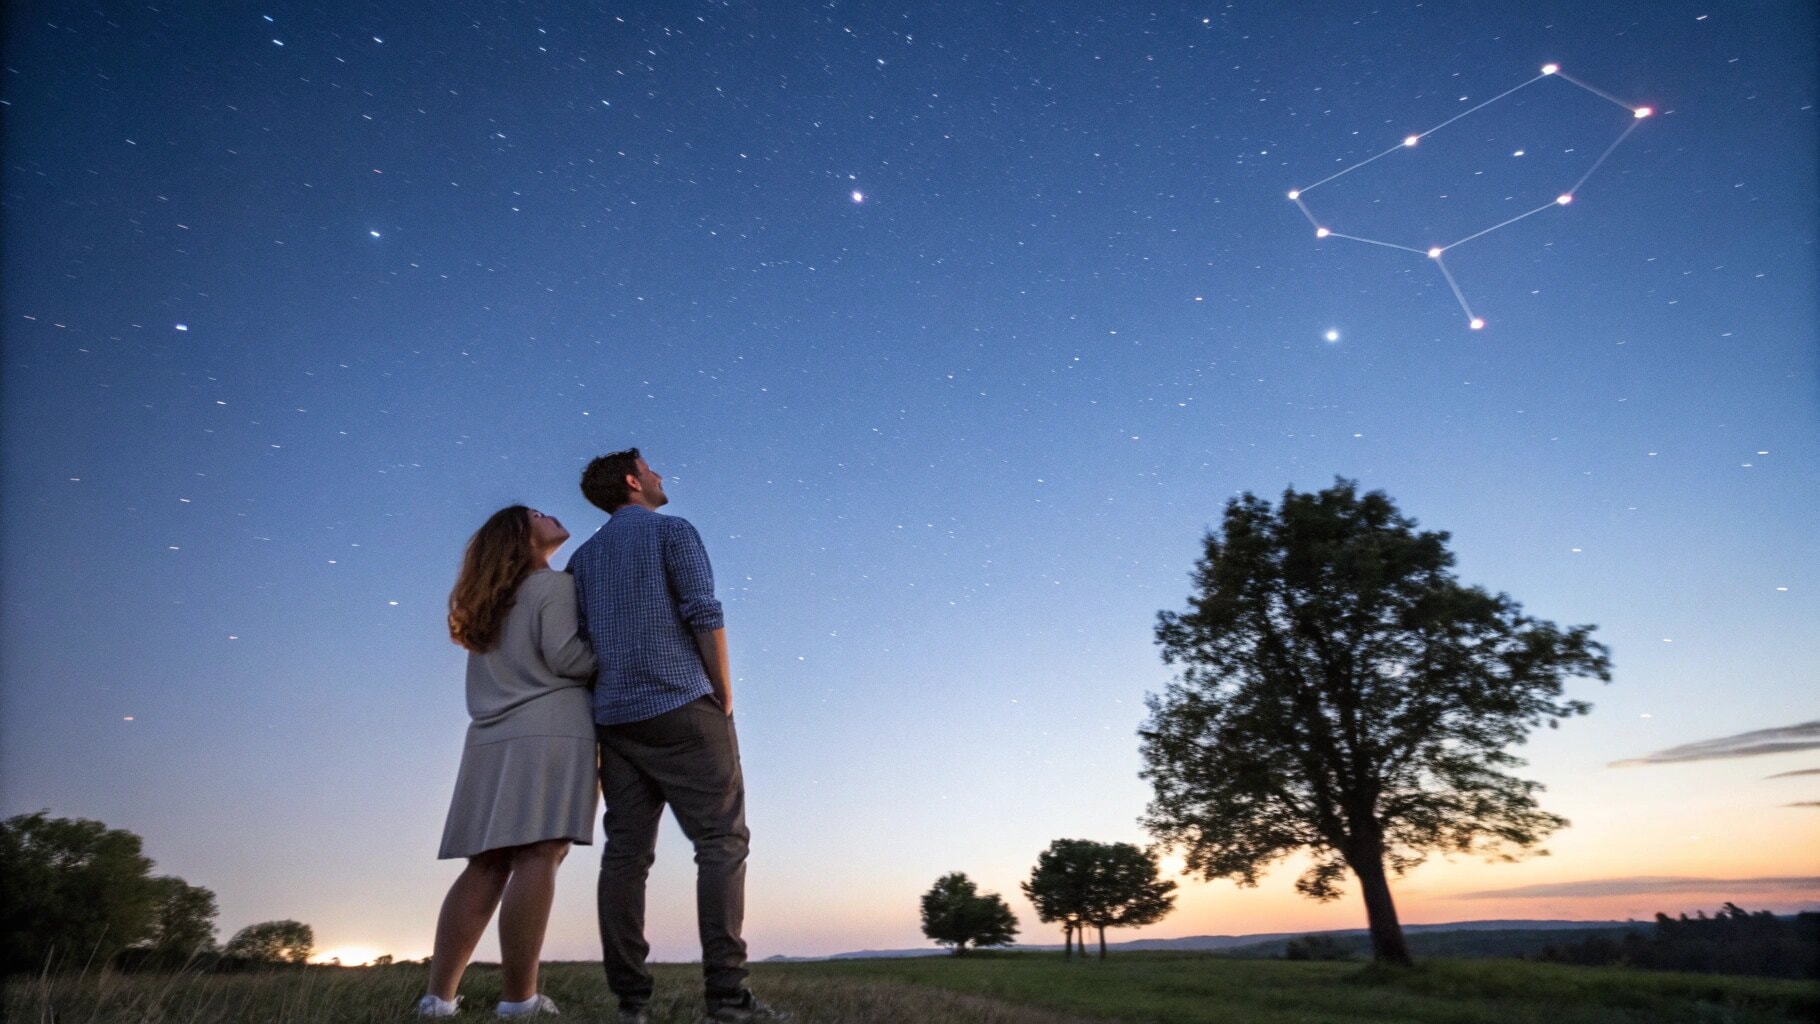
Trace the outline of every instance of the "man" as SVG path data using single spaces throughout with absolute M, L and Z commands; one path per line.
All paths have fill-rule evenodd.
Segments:
M 667 804 L 694 846 L 698 868 L 697 907 L 707 1005 L 704 1024 L 786 1021 L 789 1015 L 759 1002 L 745 986 L 747 949 L 742 937 L 747 830 L 723 614 L 714 594 L 711 568 L 699 535 L 688 521 L 655 511 L 668 502 L 662 479 L 634 448 L 598 457 L 584 471 L 580 489 L 610 520 L 573 554 L 567 568 L 576 581 L 581 624 L 592 644 L 599 667 L 594 702 L 606 839 L 598 885 L 598 909 L 606 978 L 620 1002 L 619 1024 L 647 1024 L 654 981 L 645 964 L 649 948 L 644 936 L 645 887 L 663 809 Z

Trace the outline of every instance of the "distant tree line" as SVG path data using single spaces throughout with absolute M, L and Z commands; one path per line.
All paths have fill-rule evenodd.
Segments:
M 1288 940 L 1281 959 L 1292 961 L 1342 961 L 1352 959 L 1352 953 L 1347 944 L 1332 936 L 1316 934 Z
M 1615 965 L 1664 970 L 1751 975 L 1796 979 L 1820 979 L 1820 913 L 1807 912 L 1788 918 L 1765 911 L 1751 913 L 1729 902 L 1711 918 L 1702 912 L 1690 919 L 1685 913 L 1674 919 L 1658 912 L 1651 931 L 1592 936 L 1579 942 L 1546 947 L 1536 959 L 1556 963 L 1591 966 Z
M 222 969 L 307 962 L 314 946 L 311 927 L 293 920 L 264 922 L 241 930 L 223 947 L 216 946 L 216 898 L 213 892 L 174 876 L 152 875 L 153 861 L 144 856 L 141 836 L 91 820 L 54 818 L 44 810 L 0 821 L 0 975 L 83 969 L 105 965 L 131 969 L 175 969 L 193 965 Z

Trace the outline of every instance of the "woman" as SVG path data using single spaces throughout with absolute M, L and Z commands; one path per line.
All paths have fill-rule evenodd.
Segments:
M 416 1007 L 419 1015 L 441 1017 L 457 1013 L 459 980 L 497 907 L 504 983 L 498 1017 L 558 1012 L 556 1005 L 537 991 L 539 957 L 553 899 L 556 871 L 572 843 L 590 844 L 598 796 L 591 685 L 596 666 L 588 640 L 579 634 L 575 587 L 570 575 L 549 569 L 549 558 L 570 536 L 557 519 L 517 504 L 496 513 L 470 538 L 447 618 L 452 639 L 469 651 L 465 684 L 470 726 L 439 855 L 443 859 L 466 857 L 468 863 L 447 894 L 438 920 L 428 992 Z

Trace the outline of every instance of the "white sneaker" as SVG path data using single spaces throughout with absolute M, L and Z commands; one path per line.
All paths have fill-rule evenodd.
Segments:
M 496 1016 L 500 1018 L 514 1018 L 541 1014 L 560 1015 L 560 1011 L 554 1001 L 541 993 L 521 1002 L 499 1002 L 496 1008 Z
M 462 997 L 458 995 L 453 1001 L 445 1001 L 431 994 L 425 994 L 416 1005 L 415 1014 L 421 1017 L 451 1017 L 457 1014 Z

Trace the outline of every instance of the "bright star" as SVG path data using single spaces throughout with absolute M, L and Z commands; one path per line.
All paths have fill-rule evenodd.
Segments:
M 1329 329 L 1324 333 L 1325 340 L 1331 343 L 1340 340 L 1340 332 L 1336 329 Z
M 370 230 L 369 235 L 374 238 L 378 238 L 381 237 L 381 233 L 377 230 Z
M 863 203 L 865 199 L 864 195 L 860 190 L 855 190 L 850 193 L 852 203 L 856 204 Z

